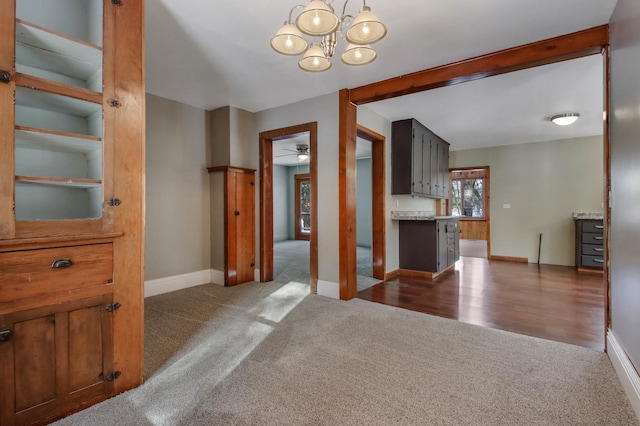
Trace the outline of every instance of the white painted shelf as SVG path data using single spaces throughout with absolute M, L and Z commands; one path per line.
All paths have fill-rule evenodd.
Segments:
M 102 146 L 100 138 L 70 133 L 56 132 L 44 129 L 31 128 L 20 126 L 16 126 L 15 135 L 16 143 L 16 147 L 23 148 L 33 148 L 53 151 L 72 152 L 77 152 L 90 154 L 101 150 Z
M 69 188 L 85 189 L 100 188 L 102 183 L 100 180 L 87 179 L 65 178 L 30 176 L 16 176 L 15 179 L 16 184 L 24 184 L 41 185 L 62 187 Z
M 33 68 L 77 79 L 87 83 L 85 87 L 89 85 L 95 87 L 97 83 L 90 83 L 98 78 L 101 86 L 102 57 L 103 53 L 100 47 L 46 29 L 25 21 L 16 19 L 16 63 L 17 71 L 29 74 L 35 74 L 27 69 L 21 69 L 22 66 Z M 51 77 L 46 75 L 39 75 L 44 78 Z M 61 81 L 67 83 L 70 81 Z
M 20 106 L 24 106 L 32 108 L 62 113 L 86 118 L 101 111 L 102 105 L 73 98 L 50 93 L 38 90 L 29 89 L 22 87 L 16 87 L 16 105 Z

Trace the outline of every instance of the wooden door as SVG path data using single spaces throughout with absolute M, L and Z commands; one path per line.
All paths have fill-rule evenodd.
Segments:
M 99 296 L 23 311 L 0 315 L 0 330 L 10 333 L 0 344 L 0 424 L 25 424 L 62 415 L 87 401 L 107 398 L 113 394 L 113 382 L 107 379 L 113 367 L 112 327 L 112 314 L 104 308 L 111 303 L 112 294 Z

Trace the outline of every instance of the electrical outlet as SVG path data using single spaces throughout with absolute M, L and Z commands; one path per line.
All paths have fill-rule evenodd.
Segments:
M 506 209 L 512 208 L 511 207 L 511 205 L 509 204 L 503 204 L 503 208 Z

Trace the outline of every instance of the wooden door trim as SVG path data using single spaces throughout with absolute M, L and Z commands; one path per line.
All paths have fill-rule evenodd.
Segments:
M 318 270 L 318 226 L 317 214 L 318 210 L 317 193 L 317 122 L 310 122 L 263 132 L 259 133 L 260 168 L 260 253 L 260 282 L 273 281 L 273 149 L 273 140 L 283 137 L 309 133 L 309 151 L 310 155 L 309 170 L 311 185 L 311 219 L 310 248 L 310 291 L 317 294 Z
M 449 64 L 350 89 L 342 89 L 339 93 L 339 189 L 339 262 L 340 299 L 351 299 L 356 295 L 355 274 L 356 258 L 350 253 L 355 237 L 355 141 L 357 129 L 357 106 L 376 101 L 420 92 L 432 89 L 540 66 L 601 53 L 606 50 L 608 43 L 608 24 L 549 39 L 507 49 Z M 608 92 L 605 92 L 606 101 L 608 105 Z M 607 193 L 605 202 L 609 202 Z
M 381 280 L 385 280 L 386 268 L 386 236 L 385 213 L 385 145 L 386 139 L 383 135 L 376 132 L 361 125 L 357 125 L 357 136 L 372 143 L 372 163 L 371 167 L 372 177 L 372 249 L 371 247 L 372 256 L 373 278 Z
M 300 182 L 310 181 L 310 176 L 309 172 L 304 174 L 298 174 L 294 175 L 295 197 L 295 209 L 294 228 L 295 240 L 304 240 L 309 241 L 310 237 L 310 234 L 302 233 L 298 225 L 298 221 L 301 215 L 300 208 Z

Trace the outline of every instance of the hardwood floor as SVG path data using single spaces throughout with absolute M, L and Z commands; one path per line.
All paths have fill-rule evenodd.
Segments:
M 587 347 L 602 351 L 604 347 L 604 313 L 605 305 L 603 277 L 601 273 L 577 272 L 575 268 L 562 266 L 527 264 L 468 257 L 461 257 L 454 270 L 433 280 L 402 278 L 381 283 L 358 293 L 358 298 L 469 323 Z

